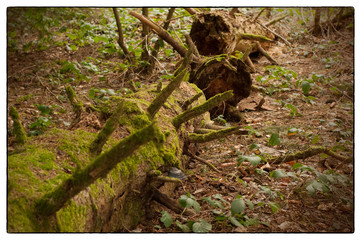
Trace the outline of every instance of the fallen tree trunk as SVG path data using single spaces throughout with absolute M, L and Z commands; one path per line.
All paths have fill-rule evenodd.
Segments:
M 96 107 L 100 112 L 98 116 L 103 122 L 104 127 L 98 134 L 79 129 L 67 130 L 54 128 L 41 135 L 28 139 L 23 146 L 23 151 L 10 153 L 8 159 L 8 232 L 123 232 L 135 228 L 140 220 L 147 217 L 147 211 L 151 197 L 161 195 L 153 190 L 164 184 L 160 191 L 164 194 L 170 193 L 180 180 L 166 177 L 170 167 L 184 168 L 187 164 L 188 158 L 183 155 L 183 149 L 193 145 L 188 139 L 190 129 L 202 127 L 201 122 L 211 122 L 207 111 L 221 102 L 233 96 L 231 91 L 215 96 L 207 101 L 199 88 L 187 81 L 188 74 L 183 69 L 159 94 L 156 90 L 156 84 L 125 97 L 114 96 Z M 160 175 L 151 179 L 148 173 L 156 170 Z M 86 118 L 88 113 L 84 110 L 79 118 Z M 187 110 L 182 109 L 183 103 L 187 103 Z M 207 137 L 203 140 L 213 140 L 214 136 Z M 71 96 L 76 97 L 75 91 Z

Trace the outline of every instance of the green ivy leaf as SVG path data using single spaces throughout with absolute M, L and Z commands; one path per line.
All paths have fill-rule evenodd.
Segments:
M 278 179 L 277 178 L 287 177 L 287 174 L 283 171 L 285 170 L 279 169 L 273 171 L 271 171 L 270 176 L 271 177 Z
M 50 113 L 51 111 L 50 107 L 46 105 L 41 105 L 41 104 L 39 105 L 35 104 L 35 105 L 41 113 L 41 115 L 45 116 L 46 115 Z
M 279 145 L 280 143 L 280 138 L 278 134 L 273 133 L 270 138 L 269 141 L 269 145 L 272 146 Z
M 251 210 L 254 210 L 254 205 L 250 200 L 246 199 L 245 200 L 247 204 Z
M 173 221 L 171 215 L 166 211 L 162 211 L 162 216 L 160 220 L 161 220 L 161 223 L 162 221 L 167 229 L 170 225 L 171 225 Z
M 181 224 L 177 219 L 175 223 L 177 227 L 178 226 L 182 231 L 186 233 L 190 232 L 190 230 L 188 226 L 186 225 Z
M 242 199 L 236 198 L 238 199 L 234 199 L 231 204 L 231 208 L 232 216 L 236 214 L 239 214 L 243 212 L 245 208 L 245 203 L 243 199 Z
M 273 202 L 268 202 L 268 206 L 269 205 L 271 209 L 274 214 L 280 209 L 280 207 L 277 203 Z
M 198 233 L 207 233 L 212 230 L 212 225 L 205 221 L 206 220 L 200 219 L 200 222 L 195 222 L 192 227 L 193 232 Z
M 231 216 L 227 219 L 231 222 L 229 223 L 232 223 L 234 226 L 238 227 L 243 225 L 235 218 L 236 217 Z
M 292 170 L 294 170 L 298 168 L 301 168 L 303 165 L 302 164 L 297 162 L 298 163 L 296 163 L 292 165 Z
M 247 161 L 251 163 L 254 167 L 258 165 L 262 159 L 260 158 L 262 157 L 256 156 L 239 156 L 238 160 L 237 158 L 238 164 L 238 165 L 242 163 L 242 162 L 246 160 Z

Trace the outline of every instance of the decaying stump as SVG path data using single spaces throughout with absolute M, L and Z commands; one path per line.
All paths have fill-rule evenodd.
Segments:
M 256 41 L 260 41 L 262 47 L 266 49 L 270 44 L 274 40 L 275 36 L 254 22 L 249 18 L 243 15 L 236 15 L 233 19 L 227 12 L 221 11 L 216 11 L 214 12 L 197 14 L 197 20 L 193 23 L 190 35 L 200 54 L 205 56 L 223 54 L 231 54 L 237 50 L 243 53 Z M 251 51 L 256 52 L 256 48 Z
M 191 29 L 190 36 L 193 42 L 201 55 L 213 57 L 209 58 L 204 58 L 203 63 L 192 68 L 193 72 L 189 80 L 194 83 L 205 92 L 206 99 L 227 90 L 234 90 L 234 97 L 221 106 L 211 112 L 215 116 L 220 114 L 224 115 L 227 119 L 239 121 L 243 119 L 240 113 L 236 108 L 237 103 L 244 98 L 249 97 L 252 83 L 250 73 L 255 72 L 255 68 L 250 58 L 250 54 L 262 54 L 273 64 L 278 64 L 265 50 L 275 38 L 274 34 L 267 30 L 260 24 L 252 19 L 242 15 L 230 14 L 226 11 L 221 10 L 208 13 L 198 13 Z M 238 57 L 233 56 L 238 55 Z

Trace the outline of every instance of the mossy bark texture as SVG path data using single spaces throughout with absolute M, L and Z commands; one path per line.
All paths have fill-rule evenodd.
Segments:
M 176 128 L 179 128 L 181 124 L 189 120 L 206 112 L 220 104 L 221 102 L 226 101 L 226 100 L 231 98 L 233 95 L 232 91 L 227 91 L 227 92 L 220 94 L 217 95 L 207 100 L 204 104 L 200 105 L 188 110 L 177 116 L 172 120 L 173 124 Z
M 41 216 L 50 216 L 63 207 L 65 203 L 100 177 L 105 177 L 119 162 L 128 157 L 137 149 L 142 145 L 150 141 L 155 137 L 156 129 L 155 125 L 154 123 L 138 131 L 126 138 L 122 140 L 115 146 L 113 148 L 97 157 L 94 161 L 85 168 L 76 173 L 58 187 L 52 192 L 45 195 L 37 202 L 36 207 L 37 213 Z
M 15 135 L 16 140 L 18 144 L 23 145 L 27 139 L 25 131 L 21 123 L 19 114 L 15 107 L 11 106 L 10 108 L 10 112 L 9 113 L 14 122 L 13 125 L 13 131 Z

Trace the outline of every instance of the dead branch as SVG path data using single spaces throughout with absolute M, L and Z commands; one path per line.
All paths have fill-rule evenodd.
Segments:
M 144 61 L 149 61 L 150 55 L 149 57 L 148 47 L 149 43 L 148 39 L 149 35 L 149 29 L 148 25 L 147 25 L 143 23 L 142 26 L 142 31 L 141 35 L 143 39 L 142 43 L 143 49 L 141 56 L 141 59 Z M 142 8 L 142 14 L 146 17 L 148 17 L 149 13 L 149 9 L 147 8 Z M 150 68 L 148 67 L 146 67 L 148 72 L 149 69 L 150 71 Z
M 163 105 L 168 98 L 175 89 L 179 86 L 183 79 L 186 73 L 186 72 L 185 68 L 181 73 L 172 80 L 158 95 L 152 102 L 149 106 L 147 110 L 151 117 L 153 118 L 155 115 Z
M 74 127 L 76 123 L 78 123 L 80 120 L 81 113 L 83 112 L 83 104 L 81 100 L 80 101 L 73 89 L 70 85 L 67 85 L 65 88 L 67 95 L 68 99 L 69 99 L 74 111 L 76 115 L 76 116 L 71 125 L 70 128 Z
M 168 12 L 166 20 L 163 26 L 163 29 L 166 30 L 168 29 L 170 22 L 172 18 L 174 11 L 175 13 L 175 8 L 170 8 Z M 158 52 L 160 47 L 160 43 L 161 39 L 158 39 L 155 43 L 152 53 L 152 57 L 155 58 L 157 58 Z
M 200 97 L 204 94 L 201 92 L 199 92 L 199 93 L 195 95 L 191 98 L 185 101 L 183 105 L 182 106 L 183 110 L 187 110 L 190 105 Z
M 172 122 L 175 127 L 178 128 L 182 123 L 187 121 L 206 112 L 220 104 L 220 103 L 229 99 L 233 96 L 233 91 L 231 90 L 229 91 L 215 95 L 215 96 L 209 99 L 204 103 L 200 105 L 185 111 L 177 116 L 173 118 Z
M 258 21 L 256 21 L 257 23 L 265 29 L 267 30 L 279 38 L 283 41 L 290 47 L 292 47 L 291 43 L 287 40 L 275 32 L 264 25 Z
M 90 145 L 89 150 L 92 154 L 96 155 L 100 154 L 104 145 L 107 141 L 116 128 L 119 126 L 119 120 L 121 116 L 123 113 L 122 109 L 123 107 L 123 102 L 121 102 L 112 115 L 106 122 L 104 126 L 100 132 L 98 134 L 96 138 Z
M 259 52 L 264 56 L 274 65 L 279 65 L 277 61 L 275 60 L 264 50 L 259 42 L 257 42 L 257 47 Z
M 259 17 L 265 9 L 266 8 L 262 8 L 252 21 L 253 22 L 255 22 Z
M 200 55 L 198 51 L 196 46 L 190 36 L 188 35 L 189 34 L 185 35 L 187 45 L 193 49 L 194 49 L 193 53 L 196 57 L 200 58 Z
M 201 134 L 191 133 L 188 135 L 189 141 L 189 142 L 194 143 L 202 143 L 207 142 L 226 137 L 235 133 L 239 131 L 239 128 L 237 127 L 231 127 L 224 129 L 210 132 L 210 133 L 205 134 Z
M 195 215 L 195 214 L 192 210 L 188 209 L 184 209 L 179 206 L 178 202 L 170 198 L 165 194 L 162 193 L 157 189 L 153 187 L 152 189 L 153 193 L 153 199 L 159 203 L 167 207 L 176 213 L 179 214 L 183 213 L 187 216 Z
M 208 166 L 215 171 L 219 173 L 221 172 L 213 165 L 206 160 L 195 155 L 189 152 L 188 151 L 189 156 L 196 160 L 200 161 L 201 162 Z
M 142 22 L 146 24 L 159 36 L 165 41 L 171 45 L 182 57 L 185 57 L 187 53 L 187 50 L 179 43 L 174 39 L 172 38 L 170 34 L 161 27 L 149 19 L 140 14 L 137 13 L 133 11 L 129 11 L 129 14 L 137 18 Z
M 197 14 L 197 11 L 195 9 L 191 8 L 183 8 L 192 15 L 193 15 Z
M 118 35 L 119 35 L 118 39 L 118 43 L 121 48 L 122 49 L 125 56 L 130 62 L 131 63 L 135 62 L 133 60 L 133 58 L 131 54 L 130 54 L 126 46 L 125 47 L 124 39 L 121 22 L 120 21 L 118 10 L 115 8 L 113 8 L 113 10 L 115 17 L 118 30 Z
M 289 154 L 284 156 L 274 157 L 269 160 L 270 163 L 278 164 L 281 163 L 299 159 L 305 159 L 313 156 L 319 154 L 323 153 L 335 158 L 341 161 L 347 161 L 351 162 L 353 157 L 347 158 L 336 153 L 326 147 L 320 146 L 313 146 L 303 151 L 295 152 L 297 153 Z
M 285 15 L 280 17 L 272 20 L 265 24 L 266 27 L 268 27 L 282 20 L 288 16 L 288 14 Z

